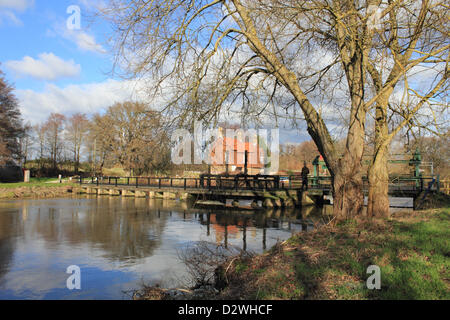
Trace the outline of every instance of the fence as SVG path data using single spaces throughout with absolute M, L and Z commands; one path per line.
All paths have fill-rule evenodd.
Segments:
M 445 179 L 440 181 L 440 191 L 448 195 L 450 195 L 450 179 Z
M 87 183 L 97 185 L 119 186 L 164 188 L 193 189 L 222 190 L 269 190 L 292 189 L 302 189 L 302 177 L 293 175 L 288 177 L 264 175 L 212 175 L 204 174 L 200 178 L 158 177 L 102 177 L 80 178 L 80 184 Z M 420 192 L 426 189 L 431 185 L 431 191 L 439 190 L 440 186 L 443 192 L 449 192 L 449 180 L 440 181 L 434 177 L 419 177 L 421 178 L 402 176 L 391 177 L 389 183 L 389 192 L 411 192 L 415 193 Z M 312 189 L 332 190 L 332 182 L 331 177 L 321 177 L 309 177 L 308 187 Z M 363 190 L 367 192 L 368 188 L 368 182 L 367 178 L 363 178 Z

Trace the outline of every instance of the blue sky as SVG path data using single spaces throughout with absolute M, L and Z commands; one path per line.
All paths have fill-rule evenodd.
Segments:
M 107 72 L 111 70 L 111 63 L 109 57 L 94 49 L 81 48 L 76 36 L 87 35 L 93 38 L 100 47 L 102 41 L 101 36 L 107 29 L 99 23 L 93 28 L 89 28 L 89 20 L 82 14 L 87 10 L 80 1 L 42 0 L 31 1 L 21 0 L 0 0 L 0 34 L 3 44 L 7 46 L 0 51 L 0 61 L 4 64 L 10 61 L 22 60 L 26 56 L 36 59 L 43 53 L 51 53 L 65 61 L 73 60 L 75 64 L 80 65 L 81 71 L 78 75 L 57 77 L 52 83 L 61 86 L 72 84 L 80 84 L 93 81 L 98 82 L 108 78 Z M 14 81 L 17 89 L 25 89 L 42 90 L 46 83 L 45 79 L 21 75 L 7 67 L 2 66 L 8 77 Z M 81 9 L 81 30 L 70 33 L 66 26 L 66 20 L 71 16 L 65 12 L 69 6 L 74 4 L 79 5 Z M 20 4 L 11 4 L 18 1 Z
M 33 123 L 44 120 L 52 111 L 67 114 L 78 112 L 93 113 L 101 110 L 113 103 L 130 97 L 131 89 L 122 90 L 123 81 L 111 78 L 112 59 L 105 49 L 105 36 L 108 32 L 107 25 L 98 20 L 93 27 L 88 15 L 90 2 L 86 0 L 0 0 L 0 36 L 2 40 L 0 55 L 1 68 L 5 73 L 7 78 L 15 87 L 24 119 Z M 71 17 L 67 10 L 70 5 L 78 5 L 81 10 L 81 30 L 68 30 L 66 21 Z M 93 98 L 97 91 L 98 97 Z

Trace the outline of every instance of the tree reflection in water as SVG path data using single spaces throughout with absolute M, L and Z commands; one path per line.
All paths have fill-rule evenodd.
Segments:
M 172 270 L 178 275 L 183 273 L 183 265 L 177 258 L 177 250 L 187 244 L 205 241 L 258 253 L 269 248 L 279 240 L 287 239 L 291 234 L 308 228 L 310 217 L 321 212 L 313 207 L 299 210 L 235 211 L 213 211 L 193 209 L 186 203 L 177 201 L 137 198 L 88 196 L 80 198 L 4 201 L 0 201 L 0 298 L 59 297 L 59 294 L 71 298 L 71 293 L 65 291 L 65 268 L 70 264 L 83 264 L 82 270 L 90 270 L 89 280 L 95 288 L 92 293 L 82 292 L 91 298 L 104 297 L 119 298 L 117 286 L 127 286 L 129 281 L 138 281 L 144 278 L 158 281 Z

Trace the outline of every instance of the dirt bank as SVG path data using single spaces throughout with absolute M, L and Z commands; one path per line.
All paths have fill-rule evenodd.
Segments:
M 74 187 L 70 185 L 63 186 L 36 186 L 28 187 L 6 188 L 0 188 L 0 199 L 6 200 L 15 199 L 45 198 L 51 198 L 68 195 L 72 193 Z

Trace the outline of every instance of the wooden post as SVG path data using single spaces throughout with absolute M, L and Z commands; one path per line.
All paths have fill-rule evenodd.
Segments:
M 247 175 L 248 173 L 248 150 L 245 150 L 245 157 L 244 170 L 244 174 Z
M 225 160 L 226 162 L 226 174 L 228 177 L 229 173 L 229 151 L 226 151 L 226 156 L 225 154 L 226 158 Z

